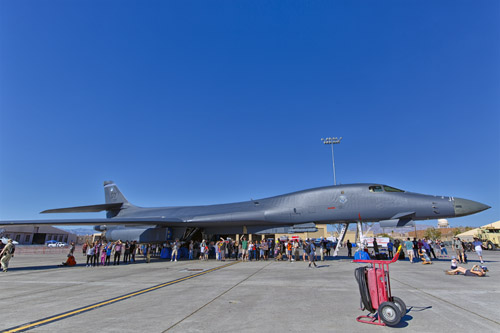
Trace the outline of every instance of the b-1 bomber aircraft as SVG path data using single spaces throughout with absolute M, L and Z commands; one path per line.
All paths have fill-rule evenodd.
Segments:
M 10 226 L 19 225 L 94 225 L 97 231 L 105 231 L 107 240 L 123 240 L 143 242 L 162 242 L 175 237 L 184 240 L 190 239 L 198 230 L 207 235 L 224 234 L 263 234 L 313 232 L 317 230 L 315 223 L 328 224 L 345 223 L 345 229 L 350 222 L 378 222 L 383 227 L 396 227 L 413 226 L 415 220 L 423 220 L 458 217 L 478 213 L 491 207 L 475 201 L 447 196 L 435 196 L 408 192 L 389 186 L 377 184 L 351 184 L 314 188 L 267 198 L 234 203 L 212 205 L 147 208 L 135 206 L 128 201 L 112 181 L 104 181 L 105 203 L 94 205 L 44 210 L 40 213 L 107 212 L 107 218 L 77 219 L 0 221 L 0 225 Z

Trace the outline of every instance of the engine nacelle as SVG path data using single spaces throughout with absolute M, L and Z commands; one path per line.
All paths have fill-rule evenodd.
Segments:
M 106 239 L 109 241 L 115 241 L 119 240 L 124 241 L 135 241 L 141 243 L 155 243 L 164 242 L 168 240 L 172 240 L 172 229 L 168 227 L 131 227 L 117 226 L 115 227 L 108 227 L 106 231 Z

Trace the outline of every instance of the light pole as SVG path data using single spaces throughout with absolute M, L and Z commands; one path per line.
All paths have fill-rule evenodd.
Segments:
M 331 145 L 332 157 L 333 170 L 334 180 L 334 185 L 336 185 L 336 175 L 335 171 L 334 154 L 334 147 L 333 149 L 334 144 L 340 144 L 342 137 L 339 138 L 335 137 L 327 137 L 326 139 L 322 138 L 323 143 Z

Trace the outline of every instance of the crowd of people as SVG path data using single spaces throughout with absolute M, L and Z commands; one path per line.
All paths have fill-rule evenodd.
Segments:
M 139 249 L 136 241 L 123 243 L 119 240 L 115 242 L 96 241 L 92 243 L 90 242 L 85 243 L 82 248 L 83 255 L 86 256 L 86 267 L 90 267 L 116 265 L 120 265 L 120 260 L 124 264 L 135 263 L 136 254 Z M 123 259 L 121 258 L 123 253 Z
M 123 242 L 119 240 L 115 242 L 98 241 L 85 243 L 82 248 L 82 252 L 86 259 L 86 267 L 93 267 L 136 263 L 136 255 L 144 255 L 147 263 L 154 257 L 170 258 L 170 260 L 176 262 L 181 257 L 189 260 L 198 259 L 203 260 L 214 259 L 220 261 L 229 259 L 245 261 L 257 261 L 273 259 L 277 261 L 309 261 L 309 266 L 316 266 L 315 259 L 322 260 L 331 255 L 331 249 L 333 244 L 325 239 L 315 240 L 288 239 L 282 240 L 278 239 L 248 240 L 244 236 L 238 241 L 221 238 L 217 241 L 196 241 L 182 242 L 178 239 L 162 243 L 142 244 L 127 241 Z M 375 238 L 372 246 L 373 252 L 370 252 L 367 246 L 360 246 L 359 250 L 366 251 L 371 258 L 380 259 L 392 258 L 396 249 L 401 245 L 403 249 L 399 259 L 404 259 L 406 253 L 411 264 L 420 260 L 425 265 L 432 263 L 432 258 L 449 258 L 448 251 L 444 242 L 439 240 L 408 238 L 406 241 L 390 240 L 387 244 L 387 255 L 382 256 Z M 453 252 L 451 270 L 457 269 L 459 264 L 467 264 L 466 244 L 455 236 L 451 245 Z M 3 271 L 7 271 L 9 261 L 16 249 L 10 241 L 0 249 L 1 265 Z M 74 256 L 75 244 L 72 243 L 66 260 L 61 266 L 73 266 L 77 264 Z M 482 256 L 482 242 L 474 237 L 473 247 L 481 263 L 485 263 Z M 347 240 L 343 245 L 348 251 L 348 256 L 352 257 L 352 244 Z
M 262 240 L 248 240 L 244 237 L 239 241 L 222 238 L 218 241 L 191 241 L 187 243 L 181 242 L 177 239 L 160 244 L 156 243 L 148 244 L 140 244 L 135 241 L 123 241 L 108 242 L 101 240 L 83 243 L 82 253 L 86 260 L 86 267 L 94 267 L 136 263 L 136 255 L 144 255 L 147 264 L 154 257 L 170 258 L 170 260 L 175 262 L 181 257 L 191 260 L 197 258 L 201 260 L 215 259 L 219 261 L 230 259 L 245 261 L 256 261 L 273 259 L 279 261 L 286 260 L 293 262 L 302 260 L 309 263 L 309 267 L 316 266 L 316 259 L 323 260 L 331 254 L 331 243 L 324 239 L 315 242 L 311 239 L 302 240 L 298 239 L 286 240 L 276 240 L 272 239 Z M 7 271 L 8 263 L 14 251 L 11 239 L 7 245 L 1 249 L 1 263 L 3 271 Z M 73 266 L 77 264 L 74 252 L 76 247 L 73 241 L 66 259 L 60 266 Z
M 449 258 L 445 243 L 440 240 L 420 239 L 413 238 L 413 241 L 408 237 L 405 242 L 395 239 L 393 244 L 391 239 L 387 244 L 388 258 L 381 258 L 379 251 L 378 245 L 375 238 L 371 247 L 372 253 L 366 244 L 361 246 L 356 254 L 364 254 L 365 256 L 359 255 L 357 259 L 389 259 L 393 257 L 393 249 L 399 249 L 400 245 L 402 248 L 398 260 L 405 260 L 405 253 L 411 263 L 419 261 L 423 264 L 432 264 L 431 255 L 434 259 L 443 258 Z M 470 269 L 458 265 L 468 263 L 466 251 L 472 251 L 470 247 L 456 235 L 450 245 L 456 255 L 451 255 L 451 269 L 444 272 L 449 275 L 459 275 L 479 277 L 484 276 L 488 270 L 487 266 L 483 266 L 484 262 L 482 254 L 483 243 L 476 236 L 472 243 L 473 251 L 477 254 L 479 260 L 482 265 L 475 265 Z M 352 244 L 347 240 L 348 257 L 351 257 L 351 252 Z
M 322 260 L 331 255 L 332 244 L 325 239 L 315 241 L 307 239 L 303 240 L 299 239 L 281 240 L 268 239 L 260 240 L 248 240 L 243 236 L 239 241 L 221 238 L 217 241 L 196 241 L 182 242 L 178 239 L 160 244 L 139 244 L 135 242 L 105 242 L 99 241 L 84 244 L 82 249 L 87 259 L 86 266 L 90 267 L 122 264 L 127 263 L 134 263 L 137 253 L 146 256 L 146 262 L 150 262 L 151 257 L 169 258 L 174 262 L 181 258 L 192 260 L 196 258 L 202 260 L 214 259 L 220 261 L 231 259 L 246 261 L 256 261 L 273 259 L 278 261 L 285 260 L 292 262 L 301 260 L 308 261 L 311 256 L 315 259 Z M 406 241 L 390 240 L 387 245 L 388 259 L 392 257 L 401 244 L 404 251 L 399 255 L 402 260 L 406 254 L 411 263 L 419 261 L 426 263 L 432 263 L 432 259 L 443 258 L 450 258 L 445 243 L 439 240 L 408 238 Z M 467 263 L 467 256 L 465 252 L 465 246 L 459 238 L 455 236 L 452 246 L 459 263 Z M 383 259 L 375 240 L 372 248 L 374 252 L 369 252 L 368 247 L 362 247 L 372 258 Z M 482 264 L 484 262 L 482 257 L 481 242 L 476 238 L 473 244 Z M 348 249 L 348 256 L 352 257 L 352 244 L 347 241 L 342 245 Z
M 387 242 L 386 247 L 387 253 L 381 253 L 381 247 L 377 242 L 376 237 L 369 249 L 367 244 L 360 244 L 362 245 L 358 250 L 360 249 L 368 253 L 369 257 L 375 259 L 391 259 L 399 248 L 401 246 L 403 251 L 400 253 L 399 260 L 405 260 L 405 254 L 408 256 L 411 263 L 418 261 L 418 259 L 430 261 L 432 255 L 435 259 L 440 258 L 448 258 L 448 254 L 444 242 L 437 240 L 433 241 L 425 238 L 421 239 L 412 238 L 414 239 L 412 241 L 409 237 L 407 240 L 391 239 Z M 348 257 L 352 257 L 352 244 L 348 240 L 344 246 L 348 248 Z
M 204 239 L 201 243 L 191 242 L 189 245 L 189 258 L 196 257 L 202 260 L 206 260 L 212 258 L 221 261 L 228 259 L 235 259 L 243 261 L 256 261 L 273 259 L 276 260 L 287 260 L 291 262 L 302 260 L 305 261 L 311 257 L 315 261 L 317 256 L 321 260 L 325 260 L 325 257 L 330 255 L 331 247 L 326 240 L 323 239 L 316 243 L 309 239 L 303 240 L 298 239 L 286 240 L 276 240 L 272 239 L 262 240 L 248 240 L 243 236 L 240 241 L 220 239 L 218 242 L 208 242 Z
M 411 264 L 421 259 L 423 263 L 432 263 L 431 256 L 437 259 L 436 251 L 439 256 L 444 258 L 448 256 L 447 250 L 443 242 L 439 240 L 433 241 L 425 238 L 421 239 L 412 238 L 414 239 L 412 240 L 408 237 L 406 241 L 402 244 L 404 248 Z
M 452 250 L 455 255 L 451 255 L 451 263 L 450 270 L 445 271 L 446 274 L 451 275 L 457 275 L 462 274 L 465 276 L 484 276 L 488 270 L 486 266 L 483 266 L 484 262 L 482 254 L 482 243 L 476 236 L 472 244 L 481 264 L 482 265 L 475 265 L 470 269 L 458 265 L 461 264 L 467 264 L 468 260 L 466 252 L 467 247 L 463 240 L 456 236 L 455 236 L 451 244 Z M 445 243 L 439 240 L 433 241 L 425 238 L 417 240 L 416 238 L 412 239 L 408 238 L 402 245 L 410 262 L 413 263 L 420 259 L 423 264 L 432 264 L 432 255 L 434 259 L 441 258 L 449 258 Z
M 272 239 L 256 241 L 247 241 L 244 236 L 239 242 L 229 239 L 225 240 L 221 238 L 219 241 L 192 241 L 185 243 L 178 239 L 160 244 L 139 244 L 135 241 L 131 242 L 125 241 L 108 242 L 104 241 L 86 242 L 82 247 L 82 252 L 86 259 L 86 267 L 93 267 L 136 263 L 136 255 L 144 255 L 147 263 L 154 257 L 170 258 L 170 260 L 175 262 L 182 257 L 189 260 L 198 259 L 203 260 L 214 259 L 220 261 L 231 259 L 244 261 L 277 260 L 287 260 L 291 262 L 302 260 L 309 261 L 311 265 L 316 266 L 315 259 L 323 260 L 330 255 L 330 247 L 325 239 L 315 243 L 311 240 L 302 240 L 298 239 L 281 241 Z M 74 255 L 75 245 L 72 243 L 67 259 L 61 266 L 73 266 L 77 264 Z
M 419 257 L 423 261 L 431 262 L 432 258 L 436 259 L 441 258 L 450 258 L 445 243 L 439 240 L 434 241 L 425 238 L 419 239 L 413 238 L 413 241 L 408 238 L 403 243 L 403 247 L 407 256 L 408 256 L 411 263 L 418 261 Z M 451 244 L 452 250 L 459 263 L 464 264 L 468 262 L 466 251 L 467 248 L 465 243 L 459 237 L 455 236 Z M 475 251 L 482 265 L 484 262 L 482 255 L 482 243 L 478 238 L 474 237 L 474 241 L 472 243 Z

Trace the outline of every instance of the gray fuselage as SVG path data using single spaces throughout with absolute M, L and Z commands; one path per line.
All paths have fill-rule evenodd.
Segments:
M 408 192 L 389 192 L 385 190 L 388 186 L 368 184 L 351 184 L 316 188 L 252 201 L 204 206 L 194 206 L 150 208 L 131 207 L 127 209 L 122 209 L 116 217 L 122 218 L 147 217 L 152 218 L 177 219 L 185 223 L 196 225 L 211 224 L 215 222 L 219 225 L 228 224 L 235 224 L 258 225 L 269 224 L 286 225 L 310 222 L 323 223 L 335 223 L 350 222 L 359 220 L 374 222 L 390 219 L 401 213 L 412 213 L 412 220 L 423 220 L 440 218 L 455 217 L 455 201 L 454 197 L 434 196 Z

